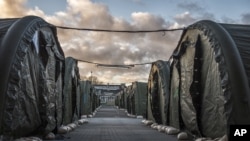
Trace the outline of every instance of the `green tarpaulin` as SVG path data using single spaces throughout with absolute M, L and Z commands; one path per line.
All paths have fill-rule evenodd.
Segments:
M 78 71 L 77 61 L 73 58 L 71 57 L 67 57 L 65 60 L 65 71 L 64 82 L 63 97 L 64 109 L 63 120 L 63 124 L 66 125 L 80 118 L 80 82 L 79 84 L 80 79 L 79 70 Z
M 147 101 L 147 83 L 141 82 L 133 82 L 132 85 L 128 86 L 127 89 L 127 109 L 130 114 L 135 115 L 140 115 L 144 117 L 146 117 L 147 105 L 146 107 Z
M 148 93 L 147 114 L 148 119 L 157 122 L 158 124 L 162 124 L 166 125 L 167 122 L 168 124 L 169 118 L 168 120 L 169 115 L 168 114 L 169 107 L 170 87 L 169 89 L 170 81 L 170 67 L 169 62 L 160 60 L 157 61 L 152 63 L 147 86 L 148 88 Z
M 28 135 L 32 133 L 35 134 L 45 135 L 60 126 L 62 121 L 62 85 L 64 61 L 64 54 L 57 39 L 56 28 L 50 24 L 46 23 L 43 19 L 33 16 L 27 16 L 27 17 L 16 19 L 0 19 L 0 75 L 0 134 L 7 136 L 11 136 L 15 138 Z
M 88 115 L 92 113 L 92 102 L 91 97 L 92 93 L 91 92 L 91 88 L 92 86 L 90 81 L 81 81 L 81 86 L 82 84 L 81 90 L 82 88 L 81 95 L 81 115 Z
M 171 71 L 171 81 L 170 112 L 170 125 L 187 131 L 196 136 L 201 136 L 213 138 L 217 138 L 229 133 L 230 125 L 239 124 L 250 124 L 250 104 L 249 73 L 250 69 L 249 65 L 250 59 L 250 26 L 246 25 L 238 25 L 222 24 L 209 21 L 201 21 L 189 26 L 183 33 L 179 42 L 179 43 L 172 56 Z

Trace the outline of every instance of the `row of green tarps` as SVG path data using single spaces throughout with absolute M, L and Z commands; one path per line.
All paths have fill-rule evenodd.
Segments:
M 80 82 L 81 86 L 81 115 L 88 115 L 92 113 L 91 97 L 91 82 L 89 81 L 82 81 Z
M 92 112 L 94 112 L 97 107 L 98 107 L 100 103 L 99 98 L 96 94 L 96 91 L 94 87 L 92 87 L 92 94 L 91 92 L 92 99 L 91 104 L 92 102 Z
M 160 124 L 162 124 L 166 125 L 166 124 L 169 120 L 168 109 L 169 111 L 169 99 L 170 93 L 169 95 L 170 76 L 169 78 L 170 71 L 170 67 L 169 62 L 160 60 L 157 61 L 152 63 L 147 86 L 148 87 L 147 96 L 147 119 L 151 120 Z
M 189 26 L 183 33 L 177 47 L 172 55 L 170 88 L 169 111 L 169 125 L 186 131 L 197 137 L 204 137 L 217 138 L 229 133 L 230 125 L 239 124 L 250 124 L 250 104 L 249 75 L 250 69 L 249 65 L 250 59 L 250 25 L 237 25 L 221 24 L 210 21 L 201 21 Z
M 43 19 L 33 16 L 27 16 L 27 17 L 15 19 L 0 19 L 0 84 L 0 138 L 4 140 L 10 140 L 21 137 L 28 136 L 36 136 L 43 137 L 52 132 L 57 133 L 57 129 L 62 125 L 65 125 L 73 122 L 79 119 L 84 114 L 91 114 L 98 105 L 98 97 L 91 91 L 92 87 L 90 82 L 81 82 L 76 59 L 69 57 L 65 59 L 64 54 L 57 39 L 56 28 L 50 24 L 46 23 Z
M 147 83 L 139 82 L 134 82 L 132 85 L 134 91 L 135 101 L 135 112 L 136 114 L 134 115 L 143 115 L 141 116 L 146 117 L 146 112 L 147 108 L 146 110 L 147 98 Z
M 147 118 L 161 124 L 169 125 L 185 131 L 196 137 L 201 137 L 218 138 L 229 134 L 230 125 L 241 124 L 250 124 L 250 56 L 250 25 L 221 24 L 210 21 L 199 21 L 184 30 L 179 42 L 170 59 L 170 63 L 162 61 L 157 61 L 152 64 L 148 84 L 148 91 Z
M 87 81 L 80 81 L 80 77 L 78 68 L 77 64 L 77 60 L 76 60 L 71 57 L 67 57 L 65 61 L 66 67 L 65 66 L 64 92 L 63 90 L 64 96 L 64 100 L 65 106 L 64 110 L 63 123 L 65 125 L 75 121 L 79 119 L 83 115 L 89 115 L 93 113 L 100 104 L 100 100 L 98 96 L 96 95 L 96 91 L 90 81 L 86 80 Z
M 131 115 L 132 111 L 132 106 L 131 93 L 132 85 L 131 85 L 127 87 L 126 90 L 126 99 L 125 97 L 126 101 L 126 108 L 129 114 L 130 113 Z
M 29 16 L 19 19 L 0 19 L 0 73 L 0 134 L 6 137 L 5 140 L 10 140 L 11 137 L 15 138 L 32 134 L 33 133 L 44 135 L 54 130 L 61 125 L 62 119 L 60 116 L 62 113 L 62 88 L 64 60 L 64 55 L 56 36 L 56 28 L 47 23 L 39 17 Z
M 115 102 L 115 106 L 119 106 L 117 107 L 122 108 L 120 102 L 121 104 L 121 92 L 118 92 L 116 95 Z
M 131 85 L 130 85 L 124 88 L 124 99 L 125 109 L 129 110 L 127 109 L 129 109 L 129 104 L 128 99 L 129 91 L 131 88 L 130 89 Z
M 117 95 L 116 100 L 115 98 L 116 102 L 116 105 L 120 108 L 125 109 L 126 108 L 126 104 L 124 103 L 126 103 L 125 94 L 125 89 L 122 89 Z
M 64 86 L 63 90 L 64 102 L 65 106 L 64 109 L 63 120 L 63 124 L 66 125 L 78 119 L 79 119 L 80 115 L 80 77 L 78 68 L 77 63 L 77 61 L 71 57 L 67 57 L 65 61 L 65 69 Z
M 128 113 L 129 113 L 133 115 L 140 115 L 146 117 L 146 113 L 147 109 L 146 105 L 147 103 L 147 83 L 139 82 L 133 82 L 132 85 L 128 86 L 125 90 L 123 101 L 124 99 L 124 101 L 120 103 L 124 103 L 124 107 L 127 109 Z
M 122 89 L 121 93 L 120 91 L 121 96 L 119 101 L 120 105 L 119 107 L 123 108 L 124 110 L 126 107 L 126 100 L 125 93 L 125 89 Z
M 100 100 L 98 96 L 97 97 L 96 92 L 93 86 L 90 81 L 86 80 L 87 81 L 80 81 L 80 77 L 78 68 L 77 64 L 77 60 L 71 57 L 67 57 L 65 61 L 65 74 L 63 94 L 64 94 L 64 102 L 65 106 L 64 109 L 63 124 L 65 125 L 75 121 L 79 119 L 83 115 L 89 115 L 93 113 L 98 106 L 100 106 Z
M 80 110 L 81 108 L 80 113 L 82 115 L 89 115 L 93 113 L 96 109 L 96 108 L 100 106 L 100 100 L 98 95 L 96 95 L 96 91 L 90 81 L 86 80 L 87 81 L 82 81 L 80 82 L 81 86 L 81 105 Z

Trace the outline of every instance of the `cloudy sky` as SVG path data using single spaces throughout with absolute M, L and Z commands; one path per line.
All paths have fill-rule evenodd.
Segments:
M 35 15 L 41 17 L 49 23 L 60 26 L 67 26 L 85 28 L 92 28 L 116 30 L 151 30 L 164 28 L 168 29 L 185 27 L 200 20 L 212 20 L 218 22 L 240 24 L 250 24 L 250 0 L 0 0 L 0 5 L 1 9 L 0 16 L 2 18 L 22 17 L 29 15 Z M 129 64 L 151 62 L 158 60 L 168 60 L 173 51 L 176 46 L 181 34 L 181 31 L 162 33 L 139 33 L 135 34 L 121 33 L 108 33 L 84 31 L 79 31 L 58 29 L 58 37 L 66 57 L 71 56 L 75 58 L 99 63 L 110 64 Z M 134 81 L 140 81 L 147 82 L 151 65 L 136 66 L 130 69 L 116 69 L 97 67 L 94 65 L 79 62 L 80 76 L 90 76 L 92 71 L 94 76 L 97 76 L 99 80 L 105 83 L 111 83 L 115 84 L 122 83 L 130 83 Z

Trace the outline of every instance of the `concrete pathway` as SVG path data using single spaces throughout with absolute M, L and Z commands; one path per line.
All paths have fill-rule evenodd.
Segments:
M 138 119 L 130 117 L 128 117 L 124 110 L 122 110 L 118 109 L 113 106 L 102 106 L 97 112 L 95 116 L 92 118 L 88 118 L 89 123 L 83 125 L 77 128 L 73 131 L 65 135 L 64 134 L 60 140 L 60 138 L 56 141 L 177 141 L 177 140 L 176 136 L 171 136 L 153 129 L 141 123 L 142 119 Z

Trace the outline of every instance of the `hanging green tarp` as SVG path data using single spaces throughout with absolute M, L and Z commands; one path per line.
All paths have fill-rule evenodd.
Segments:
M 192 40 L 193 42 L 191 43 L 187 41 L 190 37 L 182 37 L 187 39 L 186 40 L 182 42 L 179 48 L 178 53 L 175 54 L 175 59 L 178 60 L 178 64 L 180 68 L 178 72 L 180 76 L 179 92 L 180 104 L 180 113 L 183 120 L 182 120 L 185 125 L 186 130 L 190 131 L 193 134 L 200 136 L 200 133 L 198 125 L 198 119 L 197 112 L 198 114 L 198 109 L 195 104 L 199 106 L 198 102 L 195 98 L 200 95 L 199 91 L 196 91 L 197 88 L 193 88 L 193 86 L 200 80 L 194 80 L 195 75 L 194 74 L 195 69 L 199 70 L 194 66 L 196 62 L 195 62 L 198 58 L 199 60 L 201 59 L 194 55 L 199 54 L 201 53 L 197 51 L 199 50 L 197 45 L 199 41 L 198 37 L 195 38 L 198 40 Z M 193 37 L 196 35 L 189 35 Z M 195 74 L 199 73 L 197 72 L 197 70 Z
M 125 88 L 124 89 L 124 108 L 127 109 L 128 109 L 128 105 L 127 98 L 128 94 L 127 90 L 128 92 L 128 87 L 127 87 Z
M 91 82 L 89 81 L 81 81 L 82 86 L 83 85 L 82 89 L 81 100 L 81 115 L 87 115 L 91 114 L 92 105 L 91 102 Z
M 169 118 L 168 120 L 169 115 L 168 114 L 169 105 L 170 87 L 169 89 L 170 81 L 170 67 L 168 62 L 166 61 L 158 60 L 152 64 L 149 76 L 148 85 L 147 84 L 148 90 L 148 98 L 147 111 L 147 116 L 149 120 L 152 120 L 159 124 L 164 124 L 165 126 L 167 122 L 168 124 Z
M 97 107 L 96 108 L 97 102 L 97 100 L 96 91 L 94 87 L 92 87 L 91 95 L 92 97 L 92 103 L 91 101 L 92 105 L 92 108 L 91 113 L 94 112 Z
M 180 119 L 180 101 L 179 90 L 180 76 L 178 72 L 179 65 L 178 62 L 173 62 L 171 68 L 171 79 L 170 84 L 171 82 L 170 91 L 169 108 L 169 125 L 174 127 L 178 129 L 180 129 L 181 120 Z
M 80 79 L 79 70 L 78 71 L 77 61 L 71 57 L 67 57 L 65 60 L 65 73 L 64 80 L 63 99 L 64 107 L 63 124 L 65 125 L 70 123 L 76 120 L 80 117 L 80 87 L 79 83 Z
M 117 106 L 119 106 L 119 108 L 123 108 L 124 110 L 125 106 L 125 88 L 121 88 L 123 89 L 116 95 L 117 102 Z
M 127 109 L 128 113 L 132 114 L 132 102 L 131 97 L 132 99 L 131 88 L 132 90 L 132 85 L 129 85 L 126 90 L 126 97 Z
M 249 54 L 250 56 L 250 26 L 246 25 L 235 25 L 221 24 L 210 21 L 200 21 L 190 26 L 184 31 L 177 47 L 173 55 L 171 86 L 171 97 L 177 90 L 180 100 L 180 109 L 179 109 L 181 120 L 179 123 L 183 123 L 180 128 L 184 129 L 197 136 L 203 136 L 213 138 L 217 138 L 229 133 L 230 125 L 237 124 L 250 124 L 250 106 L 249 73 L 250 69 L 249 65 L 250 59 Z M 179 81 L 179 84 L 175 83 Z
M 84 115 L 85 109 L 84 110 L 85 105 L 84 104 L 84 100 L 85 86 L 84 81 L 80 81 L 80 116 Z
M 121 92 L 118 92 L 115 97 L 115 106 L 119 106 L 117 107 L 121 108 L 121 103 L 120 105 L 121 101 Z
M 132 85 L 128 86 L 125 91 L 126 103 L 128 113 L 134 115 L 138 115 L 146 117 L 147 109 L 147 83 L 139 82 L 133 82 Z
M 131 96 L 130 94 L 131 98 L 132 105 L 131 109 L 132 107 L 132 112 L 130 112 L 134 115 L 139 115 L 145 117 L 146 117 L 146 113 L 147 109 L 146 105 L 147 103 L 147 83 L 141 82 L 133 82 L 132 85 L 131 92 L 130 90 Z
M 124 87 L 121 92 L 121 98 L 120 103 L 120 107 L 124 109 L 126 108 L 126 102 L 125 95 L 125 91 L 126 87 Z
M 54 130 L 61 125 L 62 109 L 62 83 L 64 60 L 64 55 L 57 38 L 56 33 L 56 28 L 50 24 L 46 23 L 43 19 L 33 16 L 28 16 L 20 19 L 0 19 L 0 75 L 0 134 L 7 136 L 11 136 L 15 138 L 32 134 L 36 134 L 45 135 Z

